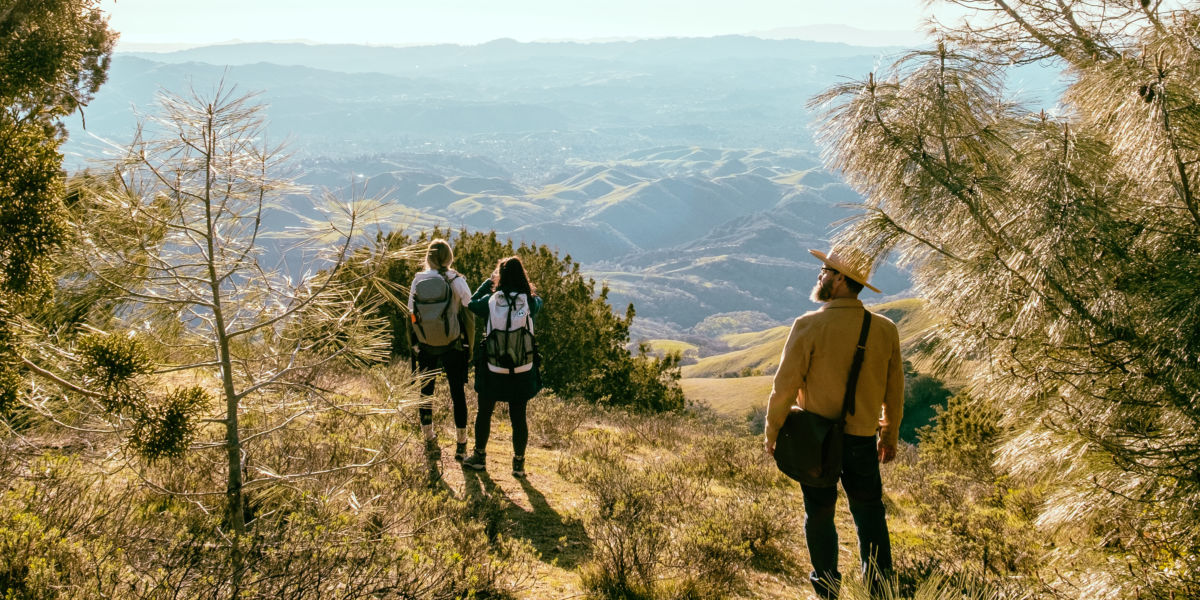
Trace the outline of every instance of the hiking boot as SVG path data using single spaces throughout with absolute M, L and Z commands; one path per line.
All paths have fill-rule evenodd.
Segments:
M 519 478 L 523 478 L 527 476 L 524 467 L 525 461 L 524 457 L 514 457 L 512 461 L 512 476 Z
M 486 470 L 486 457 L 485 453 L 476 450 L 470 457 L 463 461 L 462 465 L 476 470 Z
M 454 456 L 455 460 L 460 462 L 464 460 L 467 456 L 467 442 L 461 442 L 456 444 L 456 447 Z
M 441 451 L 436 438 L 430 438 L 425 441 L 425 451 L 426 457 L 430 460 L 436 461 L 441 459 Z

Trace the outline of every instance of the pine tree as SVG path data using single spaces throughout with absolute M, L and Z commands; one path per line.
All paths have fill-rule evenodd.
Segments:
M 95 0 L 46 0 L 38 2 L 6 2 L 0 9 L 0 225 L 0 341 L 0 416 L 16 403 L 22 383 L 18 366 L 28 361 L 28 350 L 22 341 L 23 317 L 47 292 L 51 283 L 52 260 L 67 242 L 69 234 L 62 198 L 65 192 L 59 148 L 66 135 L 60 119 L 85 106 L 104 81 L 116 35 L 109 28 Z
M 837 238 L 866 247 L 878 257 L 889 253 L 911 267 L 916 289 L 939 319 L 928 332 L 928 357 L 950 377 L 967 379 L 969 393 L 1003 412 L 1002 424 L 1017 432 L 999 449 L 1000 464 L 1013 473 L 1045 483 L 1055 489 L 1039 521 L 1050 531 L 1072 530 L 1100 538 L 1095 543 L 1112 551 L 1108 564 L 1088 566 L 1074 593 L 1095 598 L 1112 589 L 1130 590 L 1126 595 L 1194 597 L 1200 589 L 1200 353 L 1200 200 L 1195 193 L 1200 182 L 1200 12 L 1192 5 L 1171 11 L 1161 2 L 957 0 L 955 4 L 978 10 L 969 22 L 950 27 L 933 24 L 944 39 L 935 49 L 910 53 L 886 70 L 830 89 L 812 102 L 824 111 L 821 134 L 829 162 L 865 197 L 861 213 Z M 1051 112 L 1018 105 L 1004 90 L 1004 66 L 1041 60 L 1061 65 L 1069 79 L 1061 107 Z
M 300 216 L 303 224 L 285 234 L 265 230 L 264 215 L 282 206 L 285 195 L 307 192 L 287 178 L 286 154 L 265 142 L 263 109 L 251 94 L 239 95 L 221 85 L 209 96 L 161 95 L 161 113 L 112 167 L 113 179 L 84 192 L 75 209 L 82 240 L 73 264 L 81 265 L 81 278 L 100 281 L 112 295 L 114 331 L 126 330 L 157 351 L 153 366 L 139 373 L 189 373 L 204 384 L 171 391 L 137 422 L 129 433 L 135 449 L 162 442 L 184 443 L 183 451 L 221 451 L 226 469 L 224 500 L 232 569 L 229 596 L 238 596 L 245 562 L 244 536 L 248 533 L 247 491 L 306 476 L 271 468 L 271 457 L 256 456 L 255 448 L 289 427 L 299 427 L 330 410 L 352 415 L 317 384 L 319 375 L 333 365 L 375 363 L 387 355 L 387 324 L 362 310 L 357 298 L 372 272 L 341 276 L 354 244 L 371 224 L 390 217 L 379 203 L 358 199 L 346 202 L 324 195 L 312 200 L 327 221 Z M 265 241 L 270 235 L 289 242 L 288 251 L 305 260 L 310 270 L 299 277 L 265 265 Z M 221 440 L 186 446 L 190 438 L 180 439 L 179 430 L 215 413 L 207 422 L 221 425 Z M 214 490 L 164 490 L 169 493 L 211 494 Z M 108 360 L 120 367 L 129 360 Z M 262 466 L 250 470 L 252 459 Z

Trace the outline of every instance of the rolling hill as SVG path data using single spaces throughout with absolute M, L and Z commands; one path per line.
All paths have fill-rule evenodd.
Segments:
M 648 326 L 658 323 L 676 337 L 712 315 L 752 309 L 779 323 L 813 307 L 806 298 L 819 266 L 806 249 L 823 247 L 829 224 L 850 214 L 839 204 L 857 199 L 852 191 L 819 168 L 812 154 L 794 151 L 739 150 L 672 146 L 639 151 L 608 161 L 570 161 L 541 183 L 523 183 L 492 161 L 483 159 L 447 161 L 441 154 L 388 155 L 357 159 L 304 162 L 304 184 L 333 189 L 338 195 L 374 195 L 412 209 L 410 221 L 395 227 L 439 224 L 453 228 L 492 229 L 517 241 L 544 244 L 581 262 L 588 275 L 609 285 L 611 302 L 619 309 L 633 301 L 639 314 L 633 339 L 652 339 Z M 874 280 L 894 294 L 908 288 L 904 275 L 884 266 Z M 355 174 L 349 184 L 345 173 Z
M 720 339 L 729 347 L 730 351 L 701 358 L 696 363 L 682 367 L 681 385 L 688 400 L 706 405 L 723 414 L 739 417 L 764 404 L 771 388 L 771 376 L 778 367 L 780 354 L 790 331 L 790 324 L 761 331 L 723 335 Z M 928 317 L 922 314 L 920 300 L 911 298 L 867 306 L 870 310 L 884 315 L 896 322 L 900 332 L 902 349 L 905 354 L 920 340 L 921 332 L 929 325 Z

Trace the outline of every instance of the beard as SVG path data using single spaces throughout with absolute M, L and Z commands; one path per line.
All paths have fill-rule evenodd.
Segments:
M 827 278 L 814 286 L 810 294 L 810 298 L 813 302 L 822 303 L 830 301 L 832 298 L 833 278 Z

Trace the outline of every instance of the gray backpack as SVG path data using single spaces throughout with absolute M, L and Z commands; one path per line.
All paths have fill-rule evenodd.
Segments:
M 414 333 L 421 344 L 432 347 L 449 347 L 462 337 L 458 316 L 460 305 L 454 297 L 451 282 L 460 276 L 456 274 L 450 278 L 438 273 L 431 274 L 418 274 L 413 283 L 411 291 L 413 298 L 412 320 Z

